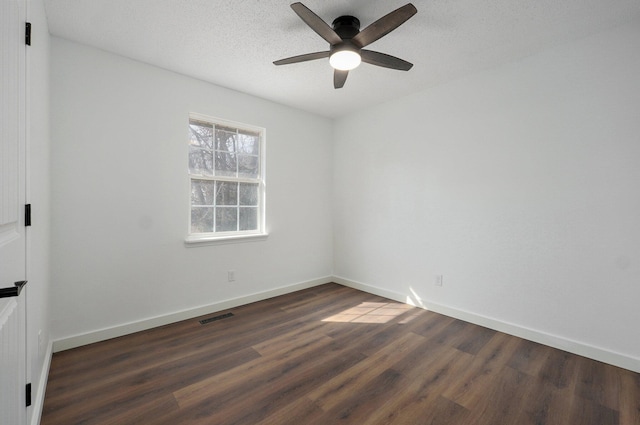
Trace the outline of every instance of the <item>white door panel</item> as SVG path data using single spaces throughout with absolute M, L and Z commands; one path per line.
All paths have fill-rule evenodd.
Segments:
M 26 328 L 26 290 L 17 296 L 10 296 L 4 288 L 17 289 L 14 282 L 25 281 L 26 260 L 24 216 L 25 192 L 25 100 L 26 96 L 25 81 L 25 0 L 0 0 L 0 296 L 0 348 L 0 424 L 24 425 L 26 421 L 25 392 Z

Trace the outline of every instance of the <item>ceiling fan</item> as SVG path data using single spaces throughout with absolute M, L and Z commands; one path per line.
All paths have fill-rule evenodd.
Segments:
M 274 65 L 284 65 L 325 58 L 329 57 L 330 64 L 334 69 L 334 87 L 338 89 L 344 87 L 349 71 L 355 68 L 362 62 L 392 69 L 407 71 L 412 68 L 413 64 L 393 56 L 363 48 L 391 32 L 418 12 L 413 4 L 409 3 L 391 12 L 360 31 L 360 21 L 354 16 L 340 16 L 334 20 L 331 27 L 313 12 L 298 1 L 290 6 L 306 24 L 330 44 L 330 49 L 326 51 L 305 54 L 274 61 Z

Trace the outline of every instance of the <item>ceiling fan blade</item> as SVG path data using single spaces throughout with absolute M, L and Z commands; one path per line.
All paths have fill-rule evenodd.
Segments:
M 360 53 L 362 61 L 370 64 L 392 69 L 406 71 L 410 70 L 412 68 L 413 64 L 399 58 L 379 52 L 362 49 Z
M 330 44 L 333 45 L 341 42 L 342 40 L 338 34 L 325 22 L 313 12 L 301 3 L 297 2 L 290 5 L 291 7 L 306 24 Z
M 296 63 L 314 60 L 329 57 L 331 52 L 328 51 L 324 52 L 319 52 L 311 53 L 300 55 L 295 56 L 279 60 L 272 62 L 276 65 L 283 65 Z
M 334 72 L 334 89 L 338 89 L 343 87 L 346 81 L 349 71 L 337 70 L 337 68 Z
M 417 13 L 417 10 L 413 4 L 409 3 L 382 17 L 368 26 L 351 39 L 362 47 L 364 47 L 370 44 L 391 32 Z

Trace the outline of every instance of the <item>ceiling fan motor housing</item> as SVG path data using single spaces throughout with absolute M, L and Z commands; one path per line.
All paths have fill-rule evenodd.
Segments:
M 343 39 L 351 39 L 360 32 L 360 21 L 356 17 L 345 15 L 346 16 L 341 16 L 335 19 L 332 23 L 333 30 Z
M 330 51 L 332 55 L 337 52 L 344 51 L 351 51 L 359 55 L 362 46 L 351 40 L 360 32 L 360 21 L 355 17 L 346 15 L 336 18 L 332 23 L 333 29 L 342 40 L 340 43 L 330 45 Z

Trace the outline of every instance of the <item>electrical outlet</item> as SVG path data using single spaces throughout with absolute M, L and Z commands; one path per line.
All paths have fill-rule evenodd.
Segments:
M 228 273 L 228 282 L 232 282 L 235 281 L 235 271 L 233 270 L 229 270 Z
M 437 286 L 443 286 L 443 275 L 435 275 L 434 278 L 434 285 Z

